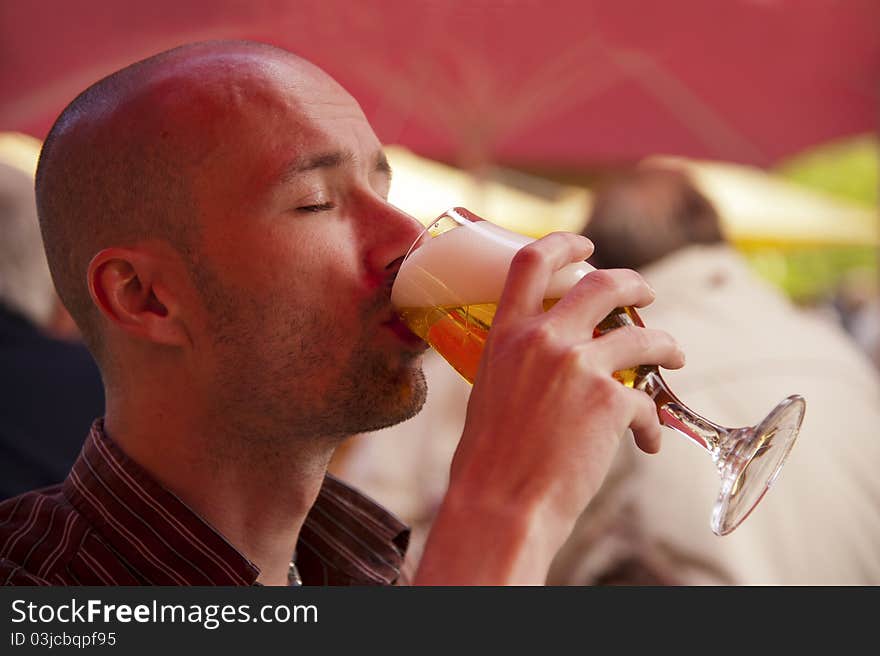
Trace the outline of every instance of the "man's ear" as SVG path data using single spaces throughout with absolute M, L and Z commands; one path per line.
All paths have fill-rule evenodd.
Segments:
M 173 275 L 164 256 L 145 249 L 115 247 L 102 250 L 94 256 L 89 265 L 87 275 L 89 290 L 93 301 L 107 320 L 117 328 L 137 338 L 165 345 L 182 345 L 190 340 L 184 323 L 179 300 L 168 284 L 168 276 Z

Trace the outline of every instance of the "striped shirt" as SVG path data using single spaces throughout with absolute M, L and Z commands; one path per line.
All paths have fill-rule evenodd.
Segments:
M 21 495 L 0 503 L 0 585 L 255 585 L 259 569 L 177 497 L 163 487 L 129 457 L 104 433 L 102 420 L 95 421 L 81 452 L 64 483 Z M 296 565 L 304 585 L 379 585 L 396 583 L 399 578 L 410 531 L 389 512 L 348 486 L 328 475 L 301 529 L 296 549 Z

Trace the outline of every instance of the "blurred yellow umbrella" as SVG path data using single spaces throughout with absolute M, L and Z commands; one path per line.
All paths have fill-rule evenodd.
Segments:
M 41 144 L 40 140 L 25 134 L 14 132 L 0 132 L 0 161 L 22 171 L 32 177 L 35 175 Z
M 718 209 L 726 236 L 741 247 L 806 248 L 820 246 L 880 246 L 880 225 L 874 212 L 869 208 L 805 188 L 757 168 L 721 162 L 701 161 L 669 156 L 655 156 L 644 161 L 649 164 L 676 168 L 687 173 L 696 185 Z M 517 231 L 537 237 L 553 230 L 580 231 L 592 206 L 592 195 L 586 188 L 563 185 L 503 169 L 494 169 L 480 178 L 459 169 L 418 156 L 400 146 L 388 146 L 386 150 L 395 178 L 390 197 L 392 203 L 426 223 L 451 206 L 462 205 L 483 216 Z
M 875 211 L 790 182 L 777 175 L 756 168 L 726 163 L 690 160 L 676 157 L 659 156 L 650 158 L 644 163 L 675 168 L 684 171 L 715 206 L 719 212 L 725 233 L 730 240 L 745 248 L 768 246 L 783 248 L 795 248 L 819 246 L 880 246 L 880 225 Z
M 418 156 L 406 149 L 398 146 L 386 146 L 385 151 L 393 170 L 394 181 L 389 198 L 390 202 L 426 224 L 450 207 L 463 206 L 483 217 L 515 231 L 535 237 L 557 230 L 578 232 L 584 226 L 591 204 L 591 194 L 587 189 L 559 184 L 509 170 L 493 169 L 479 178 L 459 169 Z

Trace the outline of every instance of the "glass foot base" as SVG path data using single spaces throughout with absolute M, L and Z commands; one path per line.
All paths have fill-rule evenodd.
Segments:
M 733 431 L 722 445 L 717 462 L 722 478 L 721 490 L 713 510 L 711 530 L 718 535 L 727 535 L 743 522 L 757 505 L 775 481 L 796 440 L 803 418 L 806 404 L 803 397 L 795 395 L 784 399 L 758 426 Z

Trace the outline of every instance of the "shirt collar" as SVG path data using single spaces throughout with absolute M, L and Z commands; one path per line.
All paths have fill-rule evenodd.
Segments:
M 101 535 L 132 572 L 146 583 L 158 585 L 253 585 L 257 580 L 259 569 L 179 498 L 163 487 L 135 462 L 103 431 L 103 420 L 98 419 L 93 425 L 81 453 L 63 486 L 65 496 Z M 328 475 L 301 530 L 296 555 L 297 565 L 305 585 L 391 584 L 398 579 L 409 537 L 409 530 L 389 512 L 357 491 Z
M 328 474 L 312 509 L 308 515 L 300 532 L 296 556 L 296 562 L 305 585 L 388 585 L 398 581 L 409 540 L 410 530 L 391 513 L 369 498 Z

